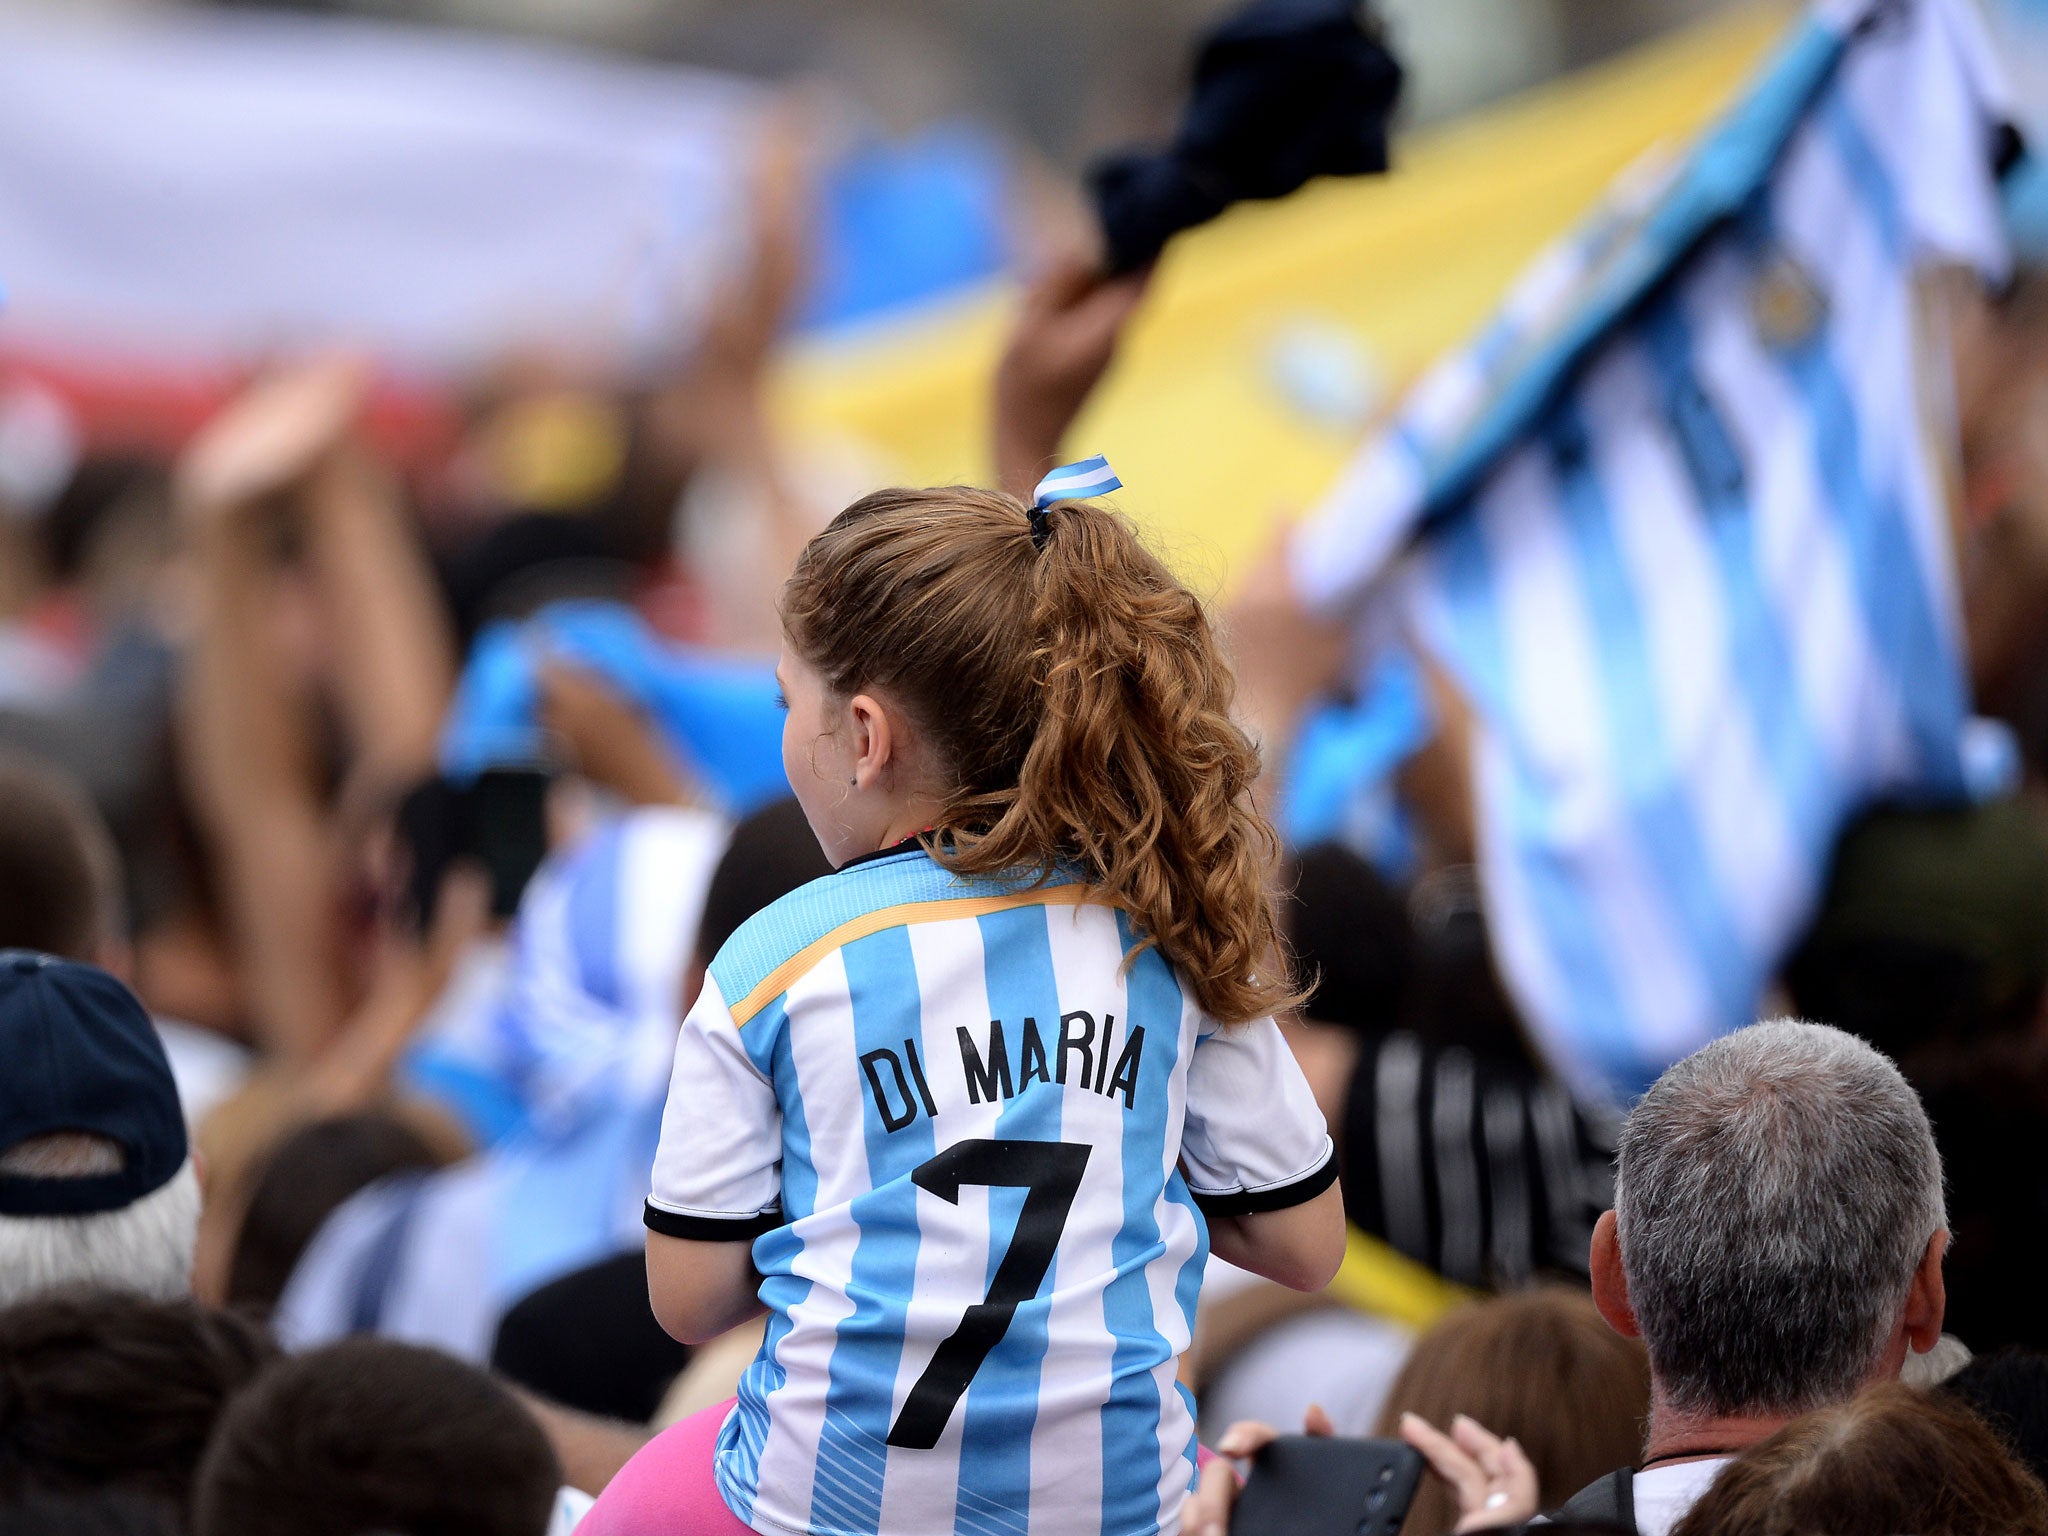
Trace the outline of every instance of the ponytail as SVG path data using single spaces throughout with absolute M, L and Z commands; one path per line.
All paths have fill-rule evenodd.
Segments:
M 951 487 L 876 492 L 847 509 L 807 546 L 783 595 L 783 626 L 792 648 L 842 696 L 879 686 L 907 709 L 950 776 L 944 813 L 925 841 L 934 859 L 962 874 L 1040 871 L 1067 860 L 1134 921 L 1141 949 L 1157 945 L 1211 1017 L 1240 1023 L 1298 1002 L 1281 949 L 1268 877 L 1279 839 L 1250 801 L 1259 755 L 1230 714 L 1234 682 L 1199 600 L 1173 577 L 1118 513 L 1093 502 L 1060 502 L 1044 514 L 1041 548 L 1024 503 L 998 492 Z

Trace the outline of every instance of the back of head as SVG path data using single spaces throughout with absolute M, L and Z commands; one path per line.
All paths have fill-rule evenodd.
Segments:
M 1416 960 L 1416 940 L 1404 899 L 1371 864 L 1341 844 L 1326 842 L 1304 848 L 1292 856 L 1291 898 L 1281 908 L 1287 943 L 1309 986 L 1302 1012 L 1317 1021 L 1363 1029 L 1389 1029 L 1399 1026 Z
M 266 1312 L 277 1302 L 299 1258 L 329 1214 L 356 1192 L 387 1175 L 406 1170 L 439 1167 L 444 1160 L 420 1131 L 389 1110 L 375 1110 L 308 1123 L 287 1135 L 263 1163 L 237 1232 L 228 1274 L 227 1304 Z
M 11 1504 L 34 1492 L 65 1494 L 112 1488 L 168 1502 L 182 1512 L 206 1441 L 229 1398 L 275 1356 L 275 1348 L 260 1330 L 241 1318 L 187 1301 L 164 1302 L 120 1293 L 71 1293 L 47 1296 L 0 1310 L 0 1505 Z
M 2048 1494 L 2036 1478 L 2012 1459 L 1995 1436 L 1970 1410 L 1889 1382 L 1794 1421 L 1732 1461 L 1674 1530 L 1673 1536 L 1899 1536 L 2040 1536 L 2048 1531 Z
M 1153 556 L 1119 514 L 1087 501 L 1057 503 L 1044 513 L 1042 542 L 1026 505 L 1000 492 L 954 487 L 876 492 L 849 507 L 806 547 L 782 596 L 787 644 L 839 696 L 879 688 L 907 710 L 930 749 L 945 807 L 926 843 L 941 862 L 965 874 L 1042 869 L 1066 859 L 1130 913 L 1142 936 L 1176 965 L 1205 1012 L 1225 1023 L 1247 1020 L 1293 1000 L 1280 966 L 1268 876 L 1278 842 L 1250 800 L 1258 753 L 1229 715 L 1234 684 L 1200 601 Z
M 356 1536 L 365 1531 L 432 1532 L 436 1536 L 543 1536 L 561 1478 L 556 1456 L 537 1422 L 500 1384 L 473 1366 L 437 1352 L 366 1336 L 279 1362 L 236 1399 L 223 1418 L 200 1471 L 193 1507 L 195 1536 Z
M 0 1183 L 0 1305 L 70 1284 L 118 1286 L 162 1297 L 181 1295 L 189 1285 L 201 1198 L 175 1081 L 154 1025 L 136 997 L 114 977 L 93 967 L 25 951 L 0 952 Z
M 1395 1436 L 1402 1413 L 1411 1411 L 1440 1426 L 1461 1412 L 1520 1444 L 1532 1462 L 1546 1506 L 1558 1503 L 1601 1475 L 1634 1462 L 1640 1454 L 1649 1406 L 1648 1364 L 1640 1343 L 1612 1332 L 1583 1290 L 1547 1287 L 1492 1298 L 1454 1310 L 1419 1338 L 1389 1391 L 1374 1433 Z M 1403 1529 L 1405 1536 L 1443 1536 L 1457 1521 L 1456 1503 L 1447 1485 L 1431 1478 L 1420 1488 Z
M 121 937 L 119 863 L 111 833 L 83 790 L 58 770 L 20 751 L 0 748 L 0 949 L 34 950 L 94 964 L 106 958 L 107 947 Z
M 1630 1114 L 1619 1141 L 1616 1201 L 1617 1233 L 1632 1306 L 1664 1399 L 1680 1410 L 1721 1415 L 1798 1412 L 1849 1397 L 1870 1377 L 1929 1242 L 1946 1225 L 1940 1158 L 1922 1105 L 1893 1064 L 1862 1041 L 1826 1026 L 1783 1020 L 1743 1028 L 1668 1068 Z
M 1880 808 L 1851 825 L 1838 842 L 1821 908 L 1782 971 L 1792 1000 L 1802 1013 L 1849 1030 L 1910 1066 L 1914 1053 L 1932 1045 L 1944 1051 L 1971 1039 L 2029 1026 L 2039 1014 L 2048 973 L 2048 828 L 2031 802 L 2014 799 L 1966 807 Z

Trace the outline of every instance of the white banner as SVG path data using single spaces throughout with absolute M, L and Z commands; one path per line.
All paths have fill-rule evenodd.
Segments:
M 397 363 L 430 369 L 467 366 L 524 345 L 631 358 L 689 338 L 716 273 L 743 239 L 740 171 L 760 91 L 733 78 L 464 33 L 256 13 L 141 12 L 88 16 L 18 3 L 0 6 L 0 336 L 30 346 L 193 361 L 235 359 L 329 340 L 372 348 Z

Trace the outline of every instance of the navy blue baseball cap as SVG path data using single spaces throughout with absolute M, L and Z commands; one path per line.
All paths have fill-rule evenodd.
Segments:
M 187 1134 L 176 1084 L 152 1021 L 138 999 L 118 979 L 94 967 L 30 951 L 0 950 L 0 1153 L 34 1137 L 65 1131 L 106 1137 L 124 1149 L 124 1167 L 117 1173 L 79 1177 L 0 1174 L 0 1214 L 12 1216 L 78 1215 L 118 1210 L 162 1187 L 176 1175 L 188 1157 Z

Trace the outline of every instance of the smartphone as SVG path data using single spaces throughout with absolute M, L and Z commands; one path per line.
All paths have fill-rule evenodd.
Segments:
M 1230 1521 L 1232 1536 L 1397 1536 L 1425 1470 L 1422 1458 L 1411 1446 L 1394 1439 L 1288 1436 L 1274 1440 L 1256 1457 Z
M 406 902 L 407 916 L 420 933 L 429 929 L 442 880 L 450 864 L 461 858 L 481 864 L 490 881 L 492 916 L 511 917 L 526 885 L 547 853 L 546 801 L 551 776 L 542 769 L 493 767 L 462 783 L 438 775 L 417 786 L 402 802 L 398 816 L 399 831 L 411 857 Z

